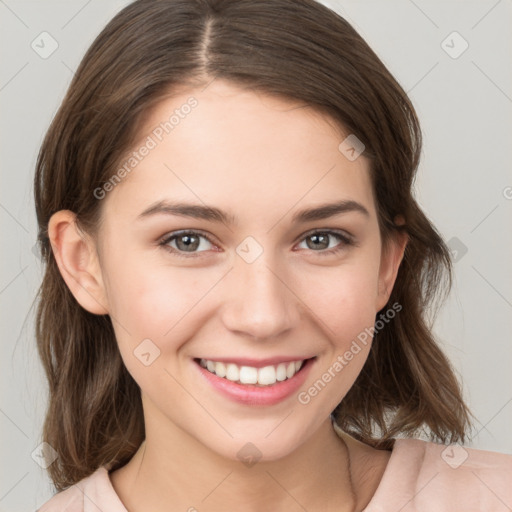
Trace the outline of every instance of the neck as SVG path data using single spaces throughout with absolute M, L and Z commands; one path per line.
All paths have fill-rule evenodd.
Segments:
M 174 425 L 171 434 L 146 423 L 146 439 L 129 463 L 110 475 L 115 490 L 129 512 L 142 512 L 146 510 L 158 512 L 207 510 L 213 512 L 225 510 L 227 505 L 241 512 L 253 512 L 270 509 L 276 512 L 283 512 L 301 508 L 310 512 L 353 511 L 356 503 L 351 477 L 349 452 L 345 443 L 334 431 L 331 420 L 327 418 L 312 436 L 293 452 L 278 460 L 256 462 L 253 466 L 219 456 Z

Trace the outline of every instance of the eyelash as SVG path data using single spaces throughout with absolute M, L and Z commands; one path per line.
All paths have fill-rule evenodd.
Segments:
M 213 245 L 215 244 L 206 233 L 199 230 L 183 230 L 181 231 L 173 232 L 165 236 L 157 244 L 178 257 L 191 258 L 202 256 L 201 255 L 203 251 L 189 253 L 167 246 L 171 241 L 182 236 L 189 235 L 193 235 L 200 236 L 204 238 Z M 340 239 L 341 243 L 330 249 L 326 249 L 318 251 L 310 250 L 313 252 L 317 253 L 321 256 L 327 256 L 335 254 L 343 250 L 348 246 L 356 246 L 357 244 L 353 238 L 340 231 L 328 230 L 320 230 L 319 229 L 306 233 L 300 240 L 300 242 L 316 234 L 332 235 Z

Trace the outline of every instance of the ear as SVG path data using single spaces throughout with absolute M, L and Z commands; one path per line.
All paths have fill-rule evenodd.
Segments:
M 387 304 L 397 277 L 399 267 L 403 257 L 408 240 L 408 236 L 406 232 L 395 231 L 388 243 L 382 246 L 381 261 L 379 271 L 378 285 L 376 305 L 376 311 L 380 311 Z M 402 216 L 398 216 L 395 220 L 395 225 L 402 225 L 405 223 Z
M 48 227 L 48 233 L 54 256 L 63 279 L 73 295 L 82 307 L 91 313 L 99 315 L 108 314 L 107 304 L 101 272 L 95 245 L 90 237 L 86 236 L 78 227 L 76 223 L 76 215 L 69 210 L 60 210 L 51 216 Z

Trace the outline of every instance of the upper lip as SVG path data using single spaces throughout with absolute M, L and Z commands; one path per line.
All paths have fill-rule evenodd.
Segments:
M 277 365 L 281 363 L 288 363 L 294 361 L 301 361 L 309 359 L 315 356 L 308 356 L 304 357 L 300 356 L 277 356 L 275 357 L 262 359 L 246 358 L 212 357 L 204 357 L 201 359 L 210 360 L 216 362 L 221 362 L 227 364 L 231 363 L 240 366 L 247 366 L 259 368 Z

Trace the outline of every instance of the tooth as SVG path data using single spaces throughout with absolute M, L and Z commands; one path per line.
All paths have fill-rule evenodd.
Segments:
M 278 365 L 276 371 L 276 377 L 277 381 L 282 381 L 286 379 L 286 368 L 285 364 L 282 363 Z
M 258 383 L 262 385 L 268 385 L 276 383 L 276 372 L 274 366 L 266 366 L 258 370 Z
M 287 378 L 292 378 L 295 373 L 295 364 L 294 362 L 290 362 L 287 366 L 286 370 L 286 374 Z
M 239 380 L 239 371 L 238 367 L 234 364 L 228 364 L 226 368 L 226 377 L 227 379 L 235 382 Z
M 221 377 L 225 377 L 226 375 L 226 367 L 224 363 L 220 362 L 216 362 L 215 365 L 215 372 L 217 376 Z
M 256 384 L 258 380 L 258 371 L 255 367 L 241 366 L 239 374 L 239 379 L 242 384 Z
M 199 361 L 200 366 L 206 368 L 211 372 L 222 378 L 235 382 L 239 382 L 243 384 L 255 384 L 263 386 L 273 385 L 277 381 L 283 381 L 294 376 L 297 371 L 303 366 L 304 361 L 296 361 L 288 363 L 281 363 L 277 366 L 270 366 L 259 368 L 245 366 L 239 367 L 235 364 L 226 364 L 221 362 L 217 362 L 201 358 Z

